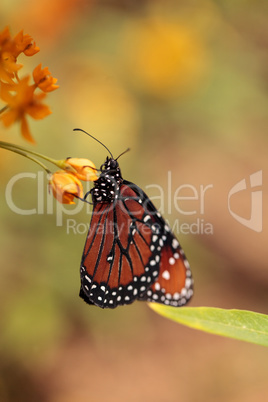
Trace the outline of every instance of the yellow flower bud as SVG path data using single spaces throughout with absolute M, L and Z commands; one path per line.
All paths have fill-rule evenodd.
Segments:
M 74 204 L 73 198 L 78 197 L 83 197 L 83 187 L 80 181 L 74 174 L 62 170 L 54 173 L 51 177 L 49 181 L 49 189 L 51 189 L 54 197 L 60 202 L 64 204 Z
M 94 181 L 98 179 L 98 177 L 96 174 L 97 170 L 96 167 L 93 162 L 87 159 L 81 158 L 68 158 L 65 160 L 65 164 L 66 163 L 76 170 L 76 175 L 80 180 L 89 181 Z

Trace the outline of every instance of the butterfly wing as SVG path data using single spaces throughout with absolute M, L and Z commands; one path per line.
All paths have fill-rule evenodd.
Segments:
M 188 261 L 181 246 L 168 225 L 145 193 L 138 187 L 131 183 L 127 182 L 131 187 L 144 201 L 144 206 L 146 202 L 146 212 L 152 216 L 154 216 L 157 224 L 163 229 L 159 231 L 159 245 L 161 246 L 159 274 L 155 281 L 146 291 L 143 295 L 138 297 L 138 300 L 145 301 L 156 302 L 177 307 L 185 304 L 189 301 L 193 294 L 193 279 Z
M 188 302 L 193 293 L 193 282 L 189 264 L 176 238 L 167 224 L 148 197 L 139 187 L 125 179 L 120 187 L 120 196 L 111 203 L 98 203 L 94 205 L 90 227 L 83 254 L 80 271 L 81 281 L 80 296 L 89 304 L 94 304 L 103 308 L 114 308 L 118 306 L 131 303 L 136 299 L 144 301 L 153 301 L 173 306 L 181 306 Z
M 148 301 L 162 303 L 166 305 L 170 305 L 176 307 L 184 305 L 189 301 L 193 294 L 193 280 L 189 264 L 179 243 L 171 232 L 167 232 L 164 236 L 164 245 L 161 250 L 159 275 L 156 280 L 146 292 L 143 296 L 138 298 L 138 300 Z
M 161 228 L 154 215 L 148 211 L 145 204 L 144 193 L 137 187 L 140 192 L 132 189 L 128 182 L 124 181 L 120 188 L 120 196 L 111 203 L 95 203 L 89 231 L 82 258 L 80 271 L 81 283 L 80 295 L 87 303 L 96 305 L 103 308 L 114 308 L 119 305 L 132 303 L 136 299 L 142 296 L 159 275 L 161 246 L 159 233 Z

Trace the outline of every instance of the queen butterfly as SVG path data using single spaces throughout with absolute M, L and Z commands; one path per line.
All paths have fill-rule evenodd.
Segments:
M 130 304 L 136 300 L 155 302 L 177 307 L 184 305 L 189 301 L 193 293 L 193 281 L 189 264 L 179 243 L 166 222 L 145 193 L 136 185 L 123 179 L 118 163 L 106 146 L 101 143 L 108 151 L 111 157 L 107 157 L 105 163 L 101 166 L 99 178 L 94 182 L 94 187 L 88 192 L 92 195 L 93 208 L 91 222 L 82 257 L 80 272 L 81 281 L 80 296 L 86 303 L 104 308 L 114 308 L 120 305 Z M 100 141 L 90 135 L 95 141 Z

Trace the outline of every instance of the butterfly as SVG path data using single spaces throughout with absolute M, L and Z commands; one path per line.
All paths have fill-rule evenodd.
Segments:
M 133 183 L 123 179 L 118 162 L 113 156 L 107 147 L 94 137 L 86 133 L 104 146 L 110 154 L 100 169 L 99 178 L 94 182 L 94 186 L 89 192 L 92 198 L 93 208 L 91 221 L 81 261 L 80 272 L 81 286 L 79 295 L 86 303 L 103 308 L 114 308 L 118 306 L 130 304 L 136 300 L 161 303 L 166 305 L 178 307 L 187 303 L 193 295 L 193 280 L 189 264 L 177 239 L 166 222 L 143 190 Z

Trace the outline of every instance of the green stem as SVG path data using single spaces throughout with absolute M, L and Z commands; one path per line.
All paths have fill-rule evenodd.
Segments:
M 0 147 L 10 148 L 20 150 L 34 155 L 50 162 L 58 166 L 58 161 L 52 158 L 50 158 L 44 155 L 34 151 L 32 151 L 21 146 L 20 146 L 10 143 L 2 141 L 0 141 Z
M 65 160 L 56 160 L 45 155 L 39 153 L 14 144 L 2 141 L 0 141 L 0 148 L 3 148 L 11 150 L 16 150 L 24 152 L 28 154 L 29 153 L 33 155 L 48 161 L 49 162 L 57 166 L 58 168 L 66 170 L 66 169 L 70 172 L 75 174 L 76 170 L 71 166 L 66 163 Z
M 0 141 L 1 144 L 2 142 L 1 148 L 14 152 L 23 156 L 33 161 L 43 168 L 48 174 L 51 174 L 51 171 L 41 162 L 35 158 L 28 155 L 24 151 L 14 148 L 16 147 L 4 146 L 2 141 Z

